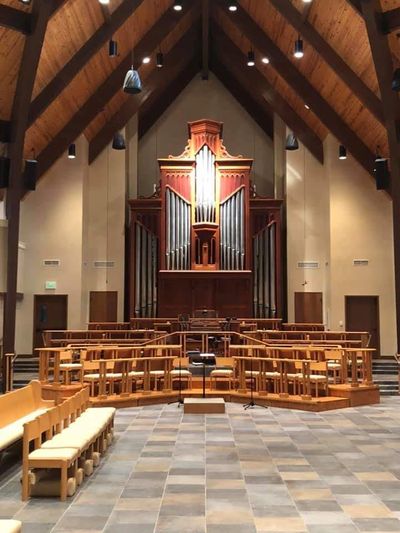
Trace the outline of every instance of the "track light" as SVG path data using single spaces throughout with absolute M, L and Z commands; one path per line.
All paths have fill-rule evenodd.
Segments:
M 183 2 L 175 1 L 173 7 L 174 10 L 179 12 L 183 10 Z
M 295 41 L 294 52 L 294 57 L 298 58 L 302 58 L 304 56 L 303 43 L 302 39 L 300 37 Z
M 118 54 L 118 46 L 117 41 L 111 40 L 109 42 L 109 57 L 116 57 Z
M 255 64 L 255 55 L 253 50 L 250 50 L 247 55 L 247 66 L 253 67 Z
M 229 1 L 228 4 L 228 8 L 230 12 L 236 12 L 238 8 L 237 3 L 236 1 Z
M 36 188 L 37 175 L 38 167 L 38 162 L 33 153 L 32 159 L 25 160 L 25 165 L 23 175 L 23 180 L 24 186 L 26 190 L 34 191 Z
M 342 160 L 346 160 L 347 158 L 347 150 L 345 146 L 344 145 L 340 145 L 339 148 L 339 159 Z
M 126 145 L 124 136 L 120 132 L 116 132 L 118 133 L 115 133 L 113 138 L 112 147 L 115 150 L 124 150 L 126 149 Z
M 291 132 L 287 137 L 286 142 L 285 149 L 289 151 L 299 150 L 299 144 L 297 139 L 293 132 Z
M 76 157 L 76 145 L 73 143 L 69 145 L 68 152 L 68 158 L 71 159 L 75 159 Z
M 398 92 L 400 91 L 400 68 L 397 68 L 394 73 L 393 75 L 392 84 L 392 90 Z
M 133 64 L 131 68 L 127 73 L 123 85 L 123 91 L 129 94 L 139 94 L 142 90 L 142 86 L 140 78 L 138 71 L 134 69 Z
M 158 52 L 156 56 L 156 64 L 157 68 L 162 68 L 164 64 L 164 57 L 162 52 Z

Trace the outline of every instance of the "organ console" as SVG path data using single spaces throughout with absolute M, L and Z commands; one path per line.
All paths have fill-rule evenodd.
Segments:
M 142 198 L 130 201 L 131 215 L 130 238 L 130 317 L 175 316 L 202 308 L 216 309 L 220 317 L 229 316 L 274 318 L 281 315 L 282 307 L 281 214 L 281 201 L 257 196 L 250 182 L 252 159 L 230 155 L 224 145 L 222 138 L 223 124 L 212 120 L 201 120 L 188 123 L 189 139 L 182 155 L 159 159 L 160 185 L 151 198 Z

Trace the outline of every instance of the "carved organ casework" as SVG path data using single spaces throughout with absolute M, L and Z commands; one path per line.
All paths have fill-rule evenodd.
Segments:
M 253 161 L 240 156 L 233 156 L 228 153 L 222 142 L 222 124 L 208 119 L 189 123 L 189 141 L 181 156 L 159 159 L 161 179 L 159 189 L 152 197 L 131 201 L 131 243 L 130 310 L 131 316 L 158 316 L 173 317 L 181 313 L 192 313 L 199 308 L 215 309 L 221 317 L 277 317 L 281 311 L 281 282 L 280 223 L 281 201 L 257 197 L 250 185 L 250 173 Z

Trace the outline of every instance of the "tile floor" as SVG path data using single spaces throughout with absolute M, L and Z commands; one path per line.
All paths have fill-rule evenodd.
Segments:
M 126 409 L 118 411 L 116 418 L 116 441 L 94 475 L 86 480 L 74 498 L 66 503 L 51 499 L 33 499 L 27 503 L 20 502 L 19 472 L 0 487 L 0 517 L 14 517 L 23 521 L 23 533 L 61 532 L 154 533 L 226 533 L 303 532 L 318 533 L 387 532 L 400 531 L 400 397 L 383 399 L 382 405 L 349 409 L 318 414 L 272 408 L 244 411 L 240 404 L 227 404 L 226 415 L 183 415 L 176 405 Z

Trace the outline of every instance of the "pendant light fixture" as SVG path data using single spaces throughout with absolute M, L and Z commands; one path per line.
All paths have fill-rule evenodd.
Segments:
M 115 41 L 111 39 L 109 42 L 109 57 L 116 57 L 118 54 L 118 46 L 117 41 Z
M 24 188 L 27 190 L 34 191 L 36 188 L 37 177 L 38 167 L 38 162 L 36 158 L 34 150 L 32 150 L 32 157 L 26 160 L 23 174 L 23 178 Z
M 247 55 L 247 66 L 251 67 L 255 66 L 255 55 L 253 50 L 250 50 Z
M 285 149 L 289 151 L 294 151 L 299 149 L 299 144 L 297 139 L 293 132 L 291 132 L 287 137 L 286 142 Z
M 342 160 L 346 160 L 347 158 L 347 150 L 345 146 L 344 145 L 340 145 L 339 148 L 339 159 Z
M 156 64 L 157 68 L 162 68 L 164 65 L 164 57 L 162 52 L 160 51 L 159 51 L 156 56 Z
M 303 40 L 302 40 L 299 35 L 298 38 L 295 42 L 294 51 L 294 57 L 298 58 L 299 59 L 303 57 L 304 55 Z
M 380 154 L 380 148 L 378 145 L 377 147 L 375 159 L 374 174 L 376 182 L 376 186 L 377 190 L 388 190 L 390 183 L 390 173 L 388 164 L 388 160 Z
M 125 138 L 124 137 L 122 133 L 118 132 L 114 134 L 114 135 L 112 143 L 112 148 L 115 150 L 125 150 L 126 148 Z
M 131 68 L 127 73 L 124 80 L 123 87 L 123 91 L 129 94 L 139 94 L 142 90 L 142 86 L 140 77 L 138 71 L 134 69 L 134 48 L 132 48 L 132 64 Z
M 71 159 L 75 159 L 76 157 L 76 147 L 75 143 L 73 143 L 69 145 L 68 152 L 68 158 Z

